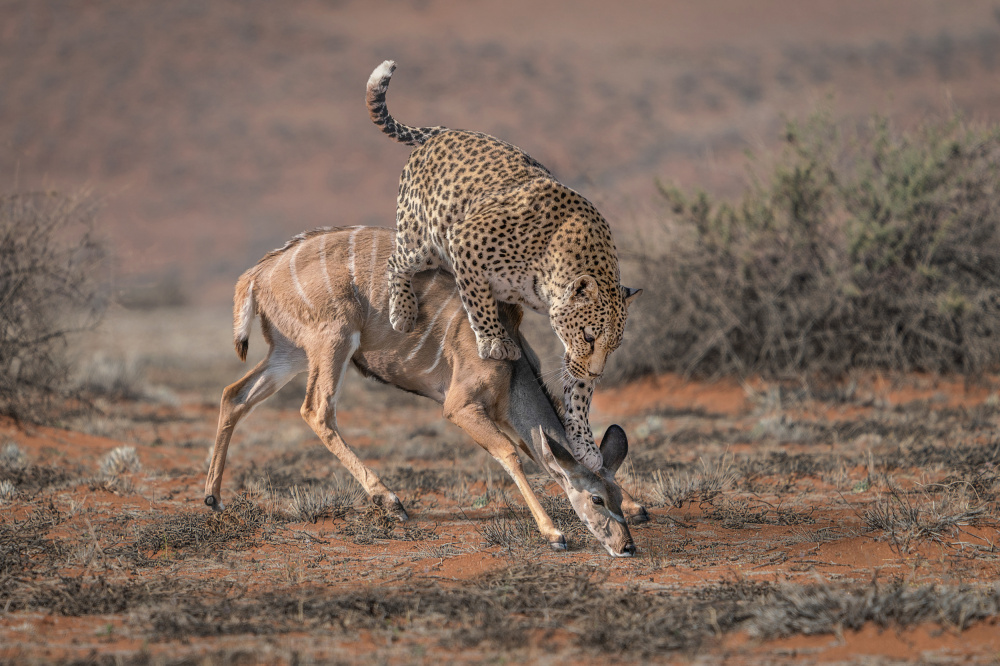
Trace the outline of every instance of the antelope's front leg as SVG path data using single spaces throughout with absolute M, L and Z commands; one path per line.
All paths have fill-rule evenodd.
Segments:
M 564 402 L 565 412 L 563 420 L 571 447 L 571 452 L 576 459 L 586 467 L 595 472 L 599 471 L 603 464 L 603 459 L 599 449 L 595 444 L 591 427 L 589 421 L 589 416 L 594 387 L 594 380 L 573 378 L 567 374 L 567 379 L 564 385 Z
M 514 445 L 485 414 L 481 406 L 473 404 L 466 404 L 452 409 L 446 399 L 444 416 L 464 430 L 500 464 L 514 481 L 525 500 L 535 520 L 539 530 L 546 539 L 553 550 L 566 550 L 567 546 L 565 536 L 557 529 L 532 490 L 524 473 L 520 458 Z

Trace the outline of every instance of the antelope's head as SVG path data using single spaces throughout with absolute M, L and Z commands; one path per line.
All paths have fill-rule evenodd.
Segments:
M 600 447 L 603 458 L 603 467 L 596 473 L 579 463 L 565 447 L 547 434 L 541 426 L 531 432 L 543 463 L 563 489 L 580 519 L 613 557 L 631 557 L 635 552 L 634 543 L 622 512 L 622 492 L 615 478 L 615 474 L 628 452 L 627 438 L 622 428 L 614 424 L 606 432 Z

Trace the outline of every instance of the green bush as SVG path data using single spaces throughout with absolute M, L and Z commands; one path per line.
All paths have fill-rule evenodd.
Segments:
M 53 410 L 71 396 L 70 367 L 68 348 L 71 334 L 93 326 L 103 310 L 105 298 L 97 268 L 104 257 L 101 245 L 94 237 L 92 225 L 96 209 L 95 201 L 84 195 L 72 196 L 45 192 L 0 195 L 0 414 L 36 421 L 47 421 L 53 419 Z
M 737 202 L 717 202 L 705 192 L 686 193 L 673 186 L 659 185 L 667 211 L 660 223 L 667 242 L 634 251 L 647 292 L 634 309 L 627 344 L 617 353 L 611 378 L 619 380 L 653 372 L 674 371 L 697 375 L 761 373 L 769 376 L 840 375 L 855 367 L 977 374 L 1000 366 L 1000 347 L 994 338 L 1000 331 L 1000 210 L 995 204 L 1000 188 L 1000 127 L 969 127 L 957 118 L 908 133 L 898 132 L 882 117 L 845 139 L 841 128 L 820 113 L 804 123 L 787 123 L 783 150 L 766 178 L 754 178 Z

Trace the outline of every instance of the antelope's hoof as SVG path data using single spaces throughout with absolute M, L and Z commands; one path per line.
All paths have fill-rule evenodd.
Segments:
M 562 534 L 557 537 L 549 539 L 549 545 L 552 550 L 557 551 L 565 551 L 568 549 L 565 537 Z
M 406 522 L 410 519 L 401 502 L 398 498 L 393 498 L 383 503 L 386 514 L 399 522 Z
M 626 514 L 626 518 L 629 525 L 637 525 L 649 522 L 650 518 L 644 506 L 638 506 L 637 508 L 630 511 Z
M 206 505 L 211 508 L 215 512 L 222 512 L 225 508 L 221 501 L 213 495 L 207 495 L 204 500 Z

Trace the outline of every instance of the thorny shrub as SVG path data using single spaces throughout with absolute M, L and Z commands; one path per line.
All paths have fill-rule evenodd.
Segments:
M 775 377 L 813 375 L 839 376 L 854 367 L 974 374 L 998 368 L 1000 349 L 993 340 L 1000 329 L 1000 209 L 994 204 L 1000 187 L 1000 126 L 972 127 L 955 118 L 904 134 L 881 117 L 849 135 L 822 113 L 802 123 L 787 123 L 783 151 L 769 175 L 753 178 L 739 201 L 721 203 L 704 192 L 688 193 L 661 183 L 660 192 L 668 210 L 661 221 L 664 242 L 648 242 L 632 251 L 649 298 L 635 308 L 629 327 L 631 341 L 616 354 L 608 379 L 621 380 L 653 372 L 674 371 L 697 375 L 762 374 Z
M 93 224 L 97 206 L 94 200 L 85 194 L 68 196 L 50 191 L 0 195 L 0 413 L 27 420 L 44 421 L 52 418 L 51 406 L 71 395 L 71 365 L 67 352 L 69 335 L 95 325 L 103 310 L 106 298 L 97 269 L 104 257 L 103 247 L 94 235 Z

